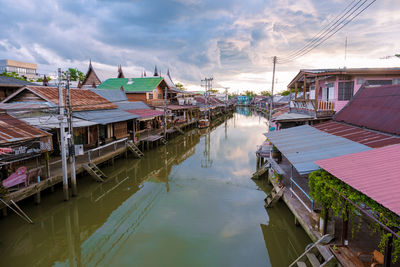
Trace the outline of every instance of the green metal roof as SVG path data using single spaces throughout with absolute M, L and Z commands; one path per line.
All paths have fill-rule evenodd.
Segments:
M 163 79 L 162 77 L 145 77 L 143 78 L 114 78 L 108 79 L 102 83 L 97 87 L 100 89 L 116 89 L 120 90 L 121 86 L 123 87 L 124 91 L 129 92 L 148 92 L 152 91 L 160 84 Z

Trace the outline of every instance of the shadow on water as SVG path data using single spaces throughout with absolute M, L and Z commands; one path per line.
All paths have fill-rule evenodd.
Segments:
M 237 114 L 211 129 L 193 129 L 171 140 L 167 145 L 145 152 L 145 157 L 141 159 L 130 158 L 117 160 L 114 165 L 102 168 L 110 178 L 105 183 L 95 183 L 88 177 L 81 177 L 78 184 L 79 196 L 67 202 L 61 202 L 60 191 L 43 196 L 42 205 L 36 206 L 27 202 L 23 209 L 36 221 L 34 225 L 25 224 L 13 215 L 0 220 L 0 266 L 7 266 L 133 266 L 177 266 L 184 265 L 201 266 L 218 265 L 241 266 L 250 264 L 254 266 L 284 266 L 296 257 L 310 241 L 301 229 L 295 226 L 293 217 L 283 203 L 265 212 L 263 200 L 269 189 L 266 185 L 254 183 L 250 178 L 255 169 L 255 146 L 264 140 L 261 134 L 266 128 L 265 119 L 242 108 Z

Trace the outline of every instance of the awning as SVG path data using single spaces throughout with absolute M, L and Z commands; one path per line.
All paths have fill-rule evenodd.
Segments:
M 329 134 L 316 129 L 308 125 L 300 126 L 266 133 L 265 135 L 291 163 L 301 176 L 302 175 L 307 174 L 319 169 L 318 165 L 315 164 L 314 161 L 335 157 L 352 153 L 355 153 L 370 150 L 371 148 L 345 138 Z
M 372 150 L 333 158 L 316 161 L 316 164 L 356 190 L 366 195 L 390 210 L 400 216 L 400 181 L 399 177 L 400 167 L 400 145 L 398 144 Z
M 126 121 L 138 118 L 140 116 L 118 109 L 111 109 L 109 110 L 100 110 L 86 111 L 74 112 L 72 116 L 76 117 L 93 122 L 104 125 L 111 123 Z
M 164 112 L 159 110 L 145 109 L 136 109 L 134 110 L 125 110 L 128 112 L 139 116 L 138 120 L 145 119 L 151 119 L 155 117 L 162 116 L 164 115 Z
M 286 112 L 286 113 L 281 114 L 274 118 L 273 119 L 273 120 L 278 122 L 283 121 L 290 121 L 307 120 L 314 119 L 314 117 L 309 115 L 303 114 Z

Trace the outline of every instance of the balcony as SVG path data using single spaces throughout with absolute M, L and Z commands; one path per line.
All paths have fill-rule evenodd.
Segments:
M 313 116 L 317 118 L 330 117 L 334 115 L 335 113 L 334 106 L 334 102 L 332 101 L 328 101 L 318 100 L 316 106 L 316 100 L 314 99 L 296 99 L 291 101 L 290 106 L 292 112 L 295 112 L 309 115 Z

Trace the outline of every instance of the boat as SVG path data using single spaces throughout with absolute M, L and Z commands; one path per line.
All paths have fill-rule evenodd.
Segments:
M 210 126 L 210 123 L 208 119 L 200 119 L 199 121 L 198 128 L 203 129 L 201 128 L 206 128 Z

